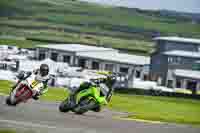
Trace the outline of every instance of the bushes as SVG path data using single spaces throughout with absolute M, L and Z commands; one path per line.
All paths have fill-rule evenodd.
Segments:
M 155 90 L 151 89 L 147 90 L 134 88 L 129 89 L 125 88 L 119 88 L 114 90 L 116 91 L 114 92 L 118 93 L 129 94 L 144 95 L 155 96 L 159 96 L 174 97 L 188 98 L 195 99 L 200 99 L 200 95 L 194 95 L 181 93 L 175 92 L 165 92 L 161 90 Z

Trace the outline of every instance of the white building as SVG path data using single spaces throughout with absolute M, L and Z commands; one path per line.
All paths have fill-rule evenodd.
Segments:
M 59 71 L 65 71 L 65 68 L 67 71 L 68 67 L 68 64 L 66 63 L 59 62 L 55 62 L 50 59 L 47 58 L 47 59 L 40 61 L 32 60 L 28 60 L 20 61 L 19 66 L 19 70 L 17 71 L 32 71 L 33 69 L 37 69 L 39 68 L 41 64 L 48 64 L 50 68 L 50 74 L 56 75 L 55 74 L 59 73 Z
M 77 66 L 90 69 L 99 70 L 107 70 L 118 73 L 122 73 L 127 76 L 125 76 L 127 81 L 127 85 L 132 88 L 134 78 L 145 78 L 148 74 L 149 69 L 150 59 L 149 57 L 132 55 L 129 54 L 119 53 L 119 51 L 111 48 L 107 48 L 101 47 L 91 46 L 76 44 L 50 44 L 48 45 L 39 45 L 36 49 L 36 59 L 41 60 L 45 59 L 46 58 L 50 58 L 55 61 L 60 62 L 66 62 L 70 64 L 72 66 Z
M 15 46 L 4 45 L 0 45 L 0 60 L 4 60 L 6 58 L 10 55 L 15 54 L 19 52 L 18 48 Z

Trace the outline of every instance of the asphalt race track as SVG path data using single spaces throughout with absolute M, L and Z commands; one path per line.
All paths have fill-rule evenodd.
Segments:
M 30 101 L 27 103 L 18 105 L 17 107 L 10 107 L 5 104 L 5 97 L 0 95 L 0 128 L 8 128 L 15 129 L 21 133 L 25 132 L 32 133 L 200 133 L 200 128 L 185 125 L 181 125 L 162 123 L 161 124 L 145 123 L 141 122 L 124 120 L 114 119 L 117 116 L 121 116 L 128 115 L 125 113 L 113 112 L 106 109 L 99 113 L 89 112 L 84 115 L 76 115 L 70 112 L 68 113 L 62 113 L 58 111 L 58 103 L 53 103 L 34 101 Z

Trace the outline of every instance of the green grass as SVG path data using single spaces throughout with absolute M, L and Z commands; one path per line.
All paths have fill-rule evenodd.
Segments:
M 114 7 L 96 5 L 78 1 L 62 0 L 8 0 L 0 0 L 0 7 L 1 11 L 0 16 L 0 35 L 9 35 L 34 38 L 42 40 L 54 41 L 70 43 L 81 43 L 85 44 L 98 45 L 99 43 L 104 46 L 128 50 L 134 53 L 149 54 L 154 47 L 151 40 L 152 34 L 148 31 L 158 31 L 165 35 L 178 35 L 190 37 L 200 38 L 200 24 L 193 24 L 188 21 L 181 21 L 176 18 L 172 18 L 168 17 L 164 18 L 151 11 L 145 13 L 139 12 L 133 9 L 125 9 Z M 0 44 L 15 44 L 21 47 L 32 47 L 36 44 L 41 42 L 22 40 L 12 41 L 4 39 L 0 41 Z M 84 37 L 86 36 L 91 36 L 88 38 Z
M 21 48 L 31 48 L 36 46 L 37 45 L 46 44 L 44 43 L 34 41 L 26 40 L 22 40 L 8 39 L 0 39 L 0 45 L 12 45 L 17 46 Z
M 3 128 L 1 129 L 0 127 L 0 133 L 36 133 L 32 130 L 25 130 L 17 129 Z
M 142 96 L 123 94 L 118 94 L 113 97 L 111 104 L 110 102 L 110 108 L 122 111 L 126 111 L 134 113 L 132 114 L 134 115 L 130 115 L 129 118 L 143 119 L 148 120 L 162 121 L 167 122 L 184 123 L 198 125 L 200 125 L 200 118 L 199 120 L 200 112 L 200 101 L 196 100 L 187 99 L 179 98 L 156 97 L 148 96 Z
M 77 43 L 100 46 L 111 47 L 127 51 L 127 50 L 131 53 L 138 54 L 147 55 L 154 49 L 154 45 L 155 44 L 150 41 L 143 40 L 139 40 L 134 38 L 126 39 L 128 38 L 124 38 L 114 37 L 113 35 L 116 33 L 112 32 L 106 32 L 106 34 L 111 34 L 112 36 L 92 35 L 83 33 L 70 33 L 61 31 L 57 31 L 57 30 L 56 26 L 53 25 L 49 26 L 49 29 L 42 30 L 32 29 L 28 29 L 9 27 L 6 26 L 2 28 L 1 27 L 0 34 L 4 36 L 9 35 L 21 37 L 19 36 L 30 39 L 38 41 L 24 40 L 19 40 L 7 38 L 0 38 L 0 44 L 16 45 L 20 47 L 33 47 L 36 45 L 40 44 L 44 44 L 48 42 L 51 43 L 59 42 L 62 43 Z M 33 22 L 29 21 L 25 24 L 21 23 L 21 21 L 14 21 L 13 24 L 18 25 L 27 25 L 31 23 Z M 7 20 L 4 20 L 0 22 L 0 23 L 4 22 L 5 23 L 12 23 Z M 36 21 L 35 25 L 41 25 L 40 26 L 44 25 L 41 23 L 37 23 Z M 92 32 L 94 31 L 90 31 L 88 32 Z M 116 34 L 120 34 L 122 33 L 118 33 Z M 102 33 L 101 30 L 100 33 Z M 67 27 L 70 28 L 72 27 Z
M 0 93 L 7 94 L 9 94 L 10 89 L 12 86 L 13 85 L 14 85 L 12 82 L 4 80 L 0 80 Z
M 16 133 L 16 131 L 9 129 L 0 129 L 0 133 Z
M 118 94 L 116 93 L 113 97 L 111 103 L 109 104 L 109 108 L 114 110 L 123 111 L 133 113 L 133 115 L 130 115 L 129 118 L 143 119 L 148 120 L 162 121 L 166 122 L 181 123 L 187 124 L 200 125 L 200 118 L 199 120 L 200 112 L 200 102 L 199 100 L 195 100 L 180 98 L 157 97 L 149 96 L 130 95 L 128 94 Z M 67 97 L 68 93 L 64 88 L 50 88 L 48 92 L 43 96 L 41 98 L 42 100 L 53 101 L 61 101 L 65 99 Z M 12 83 L 8 81 L 0 81 L 0 93 L 3 93 L 8 94 L 9 90 L 9 86 L 10 87 Z
M 43 44 L 47 44 L 47 42 L 52 43 L 58 42 L 63 43 L 78 43 L 92 45 L 110 47 L 123 50 L 130 51 L 130 53 L 136 53 L 136 52 L 142 55 L 148 55 L 154 48 L 154 44 L 151 42 L 141 40 L 133 39 L 129 39 L 112 37 L 106 36 L 108 37 L 103 36 L 89 35 L 85 34 L 69 33 L 58 32 L 54 30 L 42 30 L 44 31 L 36 30 L 21 30 L 13 28 L 5 29 L 6 28 L 2 29 L 7 32 L 8 32 L 12 30 L 16 31 L 11 34 L 13 34 L 13 38 L 7 38 L 4 32 L 2 35 L 3 37 L 0 36 L 0 44 L 17 45 L 15 46 L 24 47 L 35 47 L 36 45 Z M 23 36 L 30 40 L 24 40 L 16 39 L 20 37 L 14 37 L 17 36 Z M 31 41 L 33 40 L 38 40 L 36 41 Z M 20 34 L 17 33 L 21 32 L 20 33 Z
M 61 101 L 67 97 L 68 93 L 66 90 L 67 89 L 61 88 L 49 88 L 48 93 L 44 94 L 41 98 L 42 100 L 51 101 Z M 0 93 L 7 94 L 9 94 L 10 88 L 15 84 L 9 81 L 1 80 L 0 81 Z
M 18 18 L 39 19 L 45 20 L 51 22 L 58 24 L 60 23 L 65 24 L 85 24 L 85 25 L 93 28 L 92 24 L 98 24 L 94 27 L 101 27 L 102 24 L 120 25 L 127 26 L 130 28 L 136 28 L 134 27 L 145 29 L 163 31 L 161 32 L 184 33 L 199 33 L 199 24 L 194 24 L 187 22 L 179 22 L 175 21 L 175 23 L 168 23 L 169 18 L 166 17 L 165 19 L 158 17 L 154 16 L 150 16 L 144 13 L 140 13 L 133 10 L 131 12 L 127 10 L 118 8 L 110 7 L 105 7 L 93 4 L 86 3 L 77 1 L 72 2 L 60 0 L 56 0 L 56 5 L 54 0 L 47 0 L 51 2 L 44 1 L 42 2 L 38 0 L 33 1 L 33 0 L 26 1 L 24 0 L 10 0 L 9 3 L 5 0 L 1 0 L 1 4 L 3 13 L 8 14 L 9 18 L 13 18 L 10 16 L 14 16 Z M 5 16 L 7 15 L 2 15 Z
M 68 91 L 66 89 L 62 88 L 49 88 L 48 92 L 41 97 L 42 100 L 51 101 L 61 101 L 65 99 L 68 95 Z

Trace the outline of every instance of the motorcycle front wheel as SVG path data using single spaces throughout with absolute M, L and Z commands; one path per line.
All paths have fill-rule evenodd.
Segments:
M 67 99 L 61 102 L 59 106 L 59 111 L 62 112 L 67 112 L 71 110 L 71 108 L 69 98 L 67 98 Z
M 6 99 L 6 104 L 10 106 L 16 106 L 18 104 L 16 103 L 12 103 L 9 95 Z

